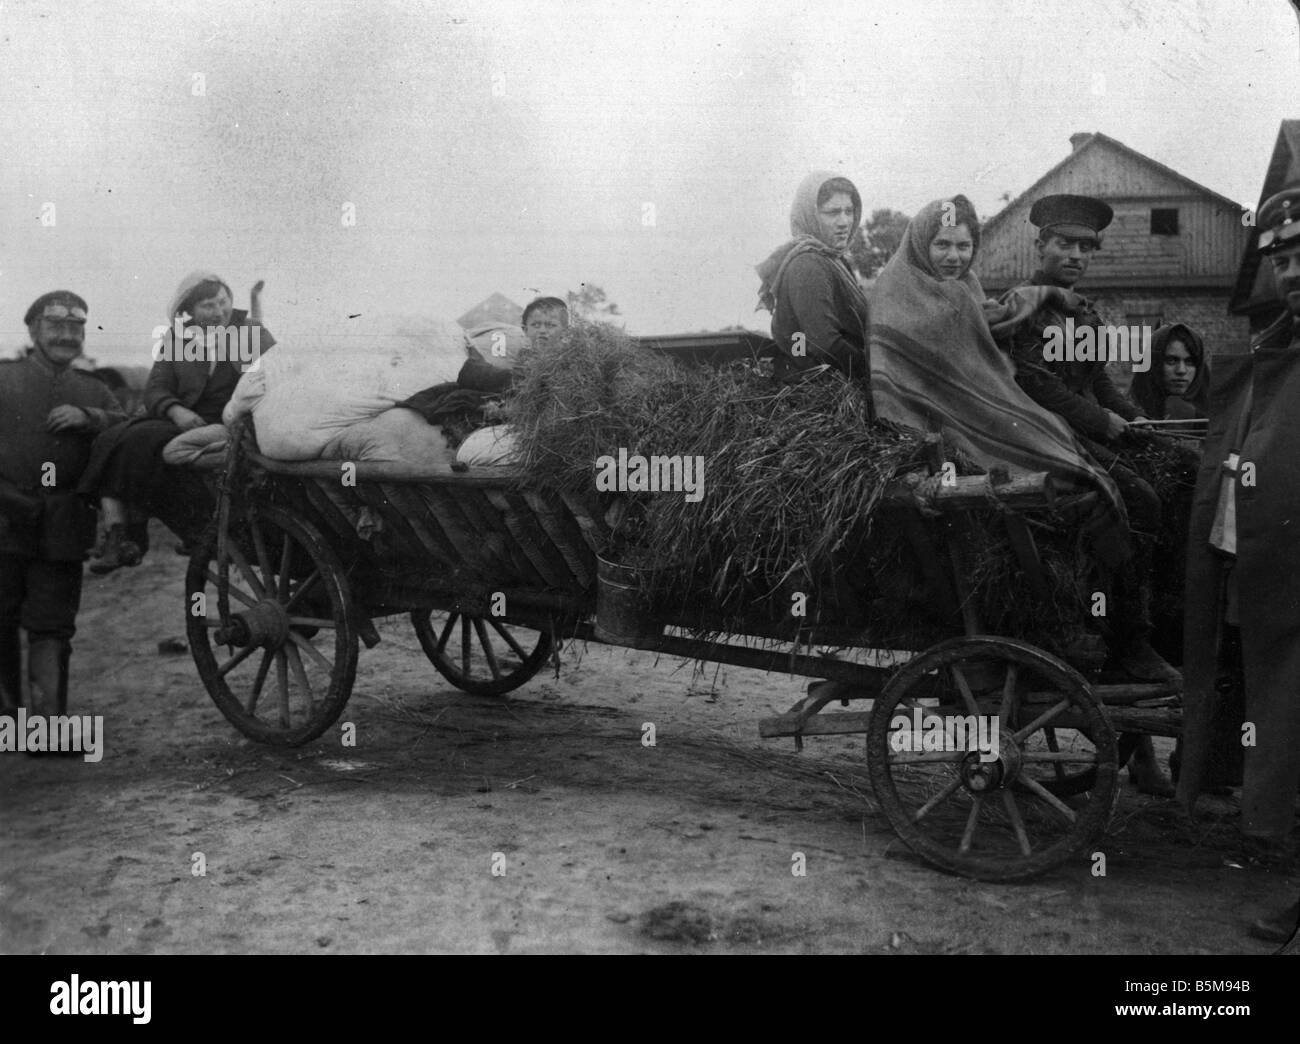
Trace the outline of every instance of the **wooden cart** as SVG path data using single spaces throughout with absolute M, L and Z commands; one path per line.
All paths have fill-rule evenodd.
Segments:
M 1118 769 L 1127 755 L 1117 733 L 1178 734 L 1177 694 L 1159 686 L 1093 684 L 1076 666 L 1014 637 L 983 634 L 962 594 L 955 545 L 947 555 L 937 527 L 947 518 L 996 501 L 1024 570 L 1027 598 L 1042 575 L 1023 513 L 1051 506 L 1054 491 L 1048 476 L 963 478 L 934 490 L 920 512 L 914 475 L 891 485 L 878 523 L 903 526 L 936 598 L 953 600 L 953 637 L 904 657 L 866 648 L 860 631 L 755 622 L 711 639 L 726 628 L 698 613 L 659 619 L 626 640 L 601 623 L 599 557 L 609 546 L 608 504 L 521 487 L 514 474 L 431 474 L 397 464 L 279 463 L 260 456 L 245 433 L 236 434 L 222 480 L 217 518 L 189 561 L 186 584 L 188 636 L 198 671 L 215 703 L 241 733 L 265 743 L 294 746 L 316 739 L 338 719 L 352 690 L 360 645 L 377 645 L 374 619 L 408 613 L 422 647 L 437 671 L 464 692 L 500 696 L 524 684 L 570 639 L 628 644 L 665 654 L 829 680 L 780 716 L 760 721 L 761 736 L 771 738 L 864 733 L 875 799 L 905 843 L 936 867 L 986 880 L 1021 881 L 1094 849 L 1118 798 Z M 998 735 L 997 757 L 975 750 L 979 722 Z M 866 700 L 869 712 L 824 709 Z

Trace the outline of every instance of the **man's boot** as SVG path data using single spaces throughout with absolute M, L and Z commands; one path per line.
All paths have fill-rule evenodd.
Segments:
M 92 560 L 89 569 L 94 575 L 106 575 L 123 566 L 137 567 L 143 559 L 143 552 L 127 535 L 127 527 L 123 524 L 112 524 L 107 531 L 98 558 Z
M 1135 538 L 1135 546 L 1139 552 L 1128 566 L 1120 568 L 1112 575 L 1108 641 L 1112 665 L 1133 680 L 1182 687 L 1182 674 L 1161 657 L 1151 645 L 1150 590 L 1147 579 L 1150 557 L 1145 538 Z
M 66 639 L 32 638 L 29 634 L 28 663 L 28 673 L 30 693 L 30 713 L 47 716 L 64 715 L 67 710 L 69 660 L 71 649 L 70 643 Z
M 1143 735 L 1139 741 L 1129 762 L 1130 779 L 1141 793 L 1160 797 L 1171 798 L 1175 796 L 1175 788 L 1158 763 L 1150 736 Z
M 0 628 L 0 715 L 12 715 L 21 704 L 21 644 L 18 629 Z

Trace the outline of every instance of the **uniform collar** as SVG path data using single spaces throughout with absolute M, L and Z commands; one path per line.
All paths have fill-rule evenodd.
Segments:
M 59 376 L 71 370 L 71 362 L 60 367 L 53 362 L 40 348 L 33 346 L 32 350 L 27 357 L 29 363 L 44 372 L 52 376 Z
M 1073 289 L 1058 281 L 1049 279 L 1041 269 L 1037 269 L 1029 279 L 1029 285 L 1042 286 L 1056 286 L 1062 289 Z

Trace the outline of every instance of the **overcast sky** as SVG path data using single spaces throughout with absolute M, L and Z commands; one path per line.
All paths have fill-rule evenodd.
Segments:
M 765 330 L 752 267 L 786 237 L 792 190 L 808 170 L 831 167 L 856 181 L 867 205 L 913 211 L 930 199 L 964 190 L 986 218 L 1066 155 L 1073 131 L 1101 131 L 1246 206 L 1255 206 L 1280 119 L 1300 117 L 1300 50 L 1295 13 L 1285 0 L 971 0 L 547 3 L 542 0 L 305 0 L 40 3 L 2 0 L 0 25 L 0 351 L 23 344 L 22 314 L 36 294 L 60 286 L 80 291 L 92 306 L 86 351 L 101 362 L 147 364 L 151 333 L 181 276 L 199 266 L 230 280 L 241 308 L 254 279 L 266 278 L 266 324 L 284 341 L 348 313 L 394 311 L 457 316 L 496 289 L 518 302 L 595 282 L 619 304 L 631 333 L 678 332 L 740 323 Z M 54 227 L 41 224 L 45 204 L 54 203 Z M 345 203 L 355 208 L 355 225 L 343 225 Z

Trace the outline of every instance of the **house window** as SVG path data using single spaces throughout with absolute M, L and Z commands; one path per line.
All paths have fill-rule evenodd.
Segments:
M 1124 319 L 1127 326 L 1149 327 L 1153 331 L 1163 324 L 1163 314 L 1158 312 L 1145 312 L 1143 313 L 1128 313 Z
M 1152 235 L 1166 235 L 1175 236 L 1179 234 L 1179 212 L 1177 208 L 1152 208 L 1151 213 L 1151 223 L 1150 230 Z

